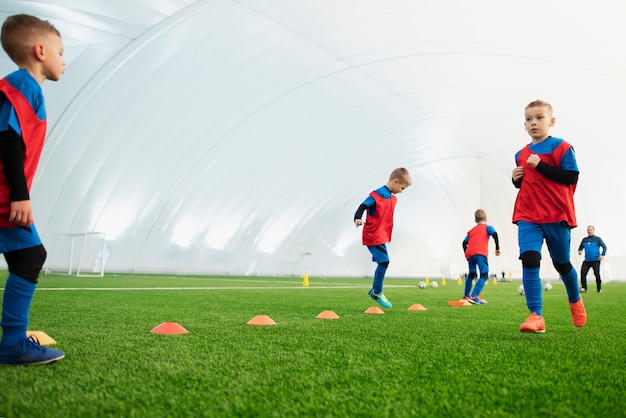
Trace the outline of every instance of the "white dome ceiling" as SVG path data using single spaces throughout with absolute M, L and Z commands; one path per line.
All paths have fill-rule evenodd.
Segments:
M 579 227 L 572 232 L 574 251 L 591 223 L 610 248 L 605 265 L 613 279 L 626 277 L 623 211 L 626 204 L 623 101 L 626 96 L 626 28 L 623 24 L 626 5 L 616 2 L 591 6 L 566 0 L 517 2 L 444 0 L 176 1 L 2 1 L 0 17 L 26 12 L 49 20 L 61 31 L 65 45 L 66 72 L 60 83 L 44 82 L 48 108 L 49 134 L 32 192 L 36 223 L 49 252 L 48 264 L 63 263 L 62 234 L 98 231 L 107 233 L 108 271 L 277 275 L 368 276 L 375 269 L 352 221 L 355 210 L 371 190 L 384 184 L 391 170 L 402 165 L 410 170 L 414 185 L 399 196 L 388 276 L 449 275 L 465 271 L 461 242 L 473 223 L 473 211 L 481 206 L 500 235 L 503 255 L 490 258 L 492 271 L 520 275 L 516 228 L 510 221 L 516 192 L 510 181 L 515 152 L 530 140 L 523 129 L 523 108 L 537 97 L 553 103 L 557 122 L 551 134 L 567 139 L 576 149 L 581 173 L 576 198 Z M 0 62 L 3 75 L 13 70 L 14 65 L 3 55 Z M 556 273 L 546 258 L 544 275 L 556 278 Z M 578 269 L 580 257 L 572 250 L 572 260 Z

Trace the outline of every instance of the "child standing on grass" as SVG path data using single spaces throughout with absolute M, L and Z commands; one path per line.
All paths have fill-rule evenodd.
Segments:
M 500 251 L 498 235 L 495 229 L 491 226 L 487 224 L 487 217 L 486 212 L 482 209 L 475 210 L 475 222 L 478 224 L 472 228 L 467 234 L 462 243 L 465 256 L 468 262 L 469 274 L 466 280 L 463 300 L 475 304 L 488 304 L 485 300 L 479 297 L 488 279 L 489 270 L 488 261 L 488 248 L 489 238 L 493 237 L 496 246 L 495 255 L 500 256 Z M 480 273 L 480 275 L 472 292 L 472 285 L 474 280 L 477 276 L 477 267 Z
M 398 168 L 393 170 L 387 183 L 378 189 L 373 191 L 358 208 L 354 216 L 354 222 L 357 228 L 363 224 L 362 241 L 372 255 L 372 261 L 378 264 L 374 276 L 372 289 L 368 292 L 369 296 L 382 306 L 391 309 L 392 305 L 383 293 L 383 283 L 389 263 L 389 259 L 386 244 L 391 241 L 393 225 L 393 217 L 397 198 L 395 194 L 401 193 L 412 184 L 408 170 L 404 168 Z M 367 210 L 366 222 L 362 220 L 363 213 Z
M 519 189 L 514 208 L 513 221 L 518 227 L 518 240 L 522 264 L 523 282 L 527 306 L 531 314 L 520 327 L 520 332 L 537 333 L 544 333 L 546 329 L 542 309 L 542 287 L 539 275 L 542 245 L 545 240 L 554 266 L 565 285 L 574 326 L 581 327 L 586 324 L 587 315 L 579 290 L 577 274 L 570 261 L 570 229 L 576 227 L 575 207 L 573 198 L 579 174 L 577 163 L 573 147 L 562 139 L 549 136 L 549 130 L 555 123 L 552 106 L 545 101 L 536 100 L 526 106 L 524 126 L 531 138 L 531 142 L 515 154 L 516 167 L 512 172 L 512 182 Z
M 46 257 L 46 251 L 34 226 L 30 195 L 30 187 L 37 168 L 46 132 L 46 112 L 41 84 L 46 80 L 58 81 L 64 72 L 63 45 L 60 34 L 56 28 L 48 22 L 33 16 L 21 14 L 8 17 L 3 24 L 1 34 L 1 44 L 8 56 L 19 68 L 0 81 L 0 247 L 8 266 L 9 274 L 4 290 L 1 325 L 3 334 L 0 343 L 0 364 L 27 365 L 50 363 L 64 358 L 63 352 L 41 346 L 34 337 L 27 338 L 26 332 L 31 304 L 40 272 Z

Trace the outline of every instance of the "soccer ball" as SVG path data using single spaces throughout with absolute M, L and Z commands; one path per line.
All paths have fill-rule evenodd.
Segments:
M 547 291 L 548 291 L 552 290 L 552 286 L 551 283 L 546 283 L 544 286 L 544 290 Z
M 525 293 L 523 285 L 519 285 L 517 289 L 517 290 L 520 295 L 524 295 Z
M 434 281 L 429 285 L 433 288 L 437 288 L 438 287 L 438 283 L 435 281 Z
M 426 284 L 425 281 L 420 281 L 418 285 L 419 287 L 419 288 L 423 289 L 426 288 Z

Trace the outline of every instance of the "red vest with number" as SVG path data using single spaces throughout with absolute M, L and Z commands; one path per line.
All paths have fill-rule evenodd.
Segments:
M 375 200 L 376 204 L 375 213 L 372 215 L 368 214 L 366 218 L 366 222 L 364 226 L 362 238 L 363 245 L 368 246 L 373 246 L 387 243 L 391 241 L 393 225 L 393 216 L 397 199 L 396 195 L 391 195 L 391 198 L 386 199 L 374 191 L 369 195 Z
M 38 164 L 43 147 L 46 131 L 46 120 L 40 120 L 28 100 L 22 95 L 20 91 L 11 86 L 5 78 L 0 81 L 0 90 L 11 103 L 15 111 L 20 124 L 20 128 L 22 132 L 22 138 L 24 146 L 24 172 L 29 193 Z M 0 227 L 16 227 L 16 225 L 9 222 L 8 220 L 10 213 L 10 193 L 4 171 L 2 162 L 0 160 Z
M 524 174 L 514 207 L 513 222 L 524 221 L 537 224 L 556 223 L 564 221 L 572 228 L 577 227 L 574 203 L 574 193 L 577 185 L 570 185 L 562 184 L 547 178 L 525 162 L 532 153 L 528 145 L 520 151 L 517 162 L 518 166 L 524 167 Z M 561 159 L 571 146 L 565 140 L 550 154 L 541 154 L 541 160 L 550 165 L 559 167 Z

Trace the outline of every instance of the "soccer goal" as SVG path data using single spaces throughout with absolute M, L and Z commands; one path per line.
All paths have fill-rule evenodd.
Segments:
M 84 232 L 86 233 L 64 234 L 60 234 L 52 252 L 53 256 L 48 260 L 45 272 L 46 275 L 65 275 L 81 277 L 102 277 L 104 274 L 104 269 L 110 254 L 110 250 L 106 244 L 105 236 L 105 232 Z

